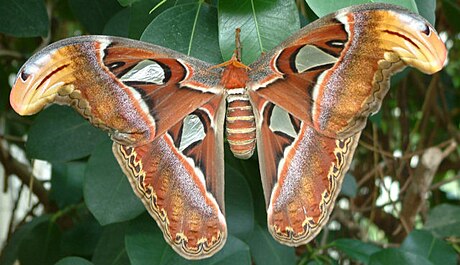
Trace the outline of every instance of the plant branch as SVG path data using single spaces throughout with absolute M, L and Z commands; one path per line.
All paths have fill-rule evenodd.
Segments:
M 48 190 L 43 186 L 41 182 L 34 177 L 31 169 L 29 165 L 26 165 L 20 162 L 11 155 L 7 149 L 4 144 L 0 144 L 0 162 L 3 166 L 5 170 L 5 176 L 16 175 L 20 179 L 22 183 L 26 184 L 33 183 L 30 189 L 37 197 L 40 203 L 44 205 L 45 211 L 48 211 L 50 207 L 48 192 Z

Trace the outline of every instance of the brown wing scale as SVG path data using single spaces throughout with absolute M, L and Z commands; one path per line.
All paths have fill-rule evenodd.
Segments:
M 304 244 L 313 238 L 327 222 L 345 174 L 348 169 L 360 134 L 369 115 L 379 110 L 383 98 L 388 91 L 390 75 L 408 65 L 427 73 L 439 72 L 446 60 L 446 48 L 433 28 L 421 17 L 394 6 L 379 4 L 369 4 L 344 9 L 310 24 L 248 67 L 234 61 L 224 65 L 225 70 L 161 47 L 127 39 L 103 36 L 85 36 L 67 39 L 51 45 L 32 57 L 21 69 L 10 96 L 11 105 L 21 115 L 31 115 L 53 102 L 71 105 L 92 123 L 108 131 L 114 141 L 113 151 L 136 193 L 162 229 L 165 238 L 178 253 L 189 259 L 209 257 L 222 247 L 227 236 L 223 200 L 223 128 L 225 97 L 229 105 L 227 133 L 237 156 L 247 158 L 254 150 L 254 125 L 257 129 L 257 143 L 263 186 L 267 204 L 269 229 L 276 239 L 288 245 Z
M 214 96 L 223 92 L 218 83 L 218 79 L 221 69 L 210 69 L 208 64 L 162 47 L 127 39 L 103 36 L 82 36 L 64 40 L 51 45 L 32 57 L 21 70 L 10 97 L 13 108 L 22 115 L 34 114 L 47 105 L 54 102 L 71 105 L 95 125 L 109 131 L 115 141 L 125 144 L 144 144 L 153 140 L 193 111 L 207 102 Z M 170 102 L 174 98 L 177 111 L 171 111 Z
M 308 122 L 319 132 L 330 137 L 349 137 L 363 129 L 369 115 L 378 111 L 382 100 L 389 88 L 389 76 L 408 65 L 427 73 L 437 72 L 443 67 L 446 57 L 445 46 L 431 25 L 419 16 L 393 6 L 377 4 L 348 8 L 311 23 L 272 51 L 250 66 L 253 70 L 250 74 L 250 88 L 268 100 L 285 109 L 301 120 Z
M 389 88 L 389 79 L 391 75 L 408 65 L 427 73 L 437 72 L 443 67 L 446 57 L 445 46 L 430 25 L 420 17 L 393 6 L 372 4 L 345 9 L 310 24 L 252 65 L 250 74 L 249 94 L 257 115 L 257 143 L 262 179 L 267 206 L 269 230 L 276 239 L 285 244 L 295 246 L 309 242 L 327 222 L 345 174 L 349 166 L 361 132 L 365 125 L 368 116 L 376 112 Z M 281 119 L 285 125 L 274 126 L 273 122 Z M 281 115 L 274 112 L 278 108 L 278 113 L 286 113 Z
M 181 122 L 170 128 L 167 133 L 152 142 L 142 146 L 132 147 L 114 143 L 113 151 L 121 167 L 131 183 L 133 189 L 162 230 L 165 238 L 178 253 L 189 259 L 199 259 L 210 256 L 222 248 L 226 240 L 227 234 L 226 224 L 224 216 L 223 193 L 223 137 L 222 133 L 223 113 L 222 97 L 216 97 L 210 103 L 206 104 L 188 116 Z M 209 163 L 209 156 L 213 158 L 213 162 Z M 204 134 L 200 134 L 199 130 L 203 130 Z

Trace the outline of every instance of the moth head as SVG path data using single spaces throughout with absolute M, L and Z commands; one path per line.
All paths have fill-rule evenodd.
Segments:
M 427 74 L 432 74 L 442 69 L 446 63 L 447 53 L 445 45 L 433 27 L 424 19 L 418 15 L 406 12 L 391 11 L 382 16 L 381 26 L 378 26 L 381 33 L 381 39 L 384 49 L 392 51 L 408 65 L 414 67 Z
M 69 72 L 71 65 L 63 54 L 65 51 L 54 49 L 46 48 L 30 58 L 22 67 L 18 73 L 10 95 L 10 104 L 17 113 L 21 115 L 31 115 L 36 113 L 55 100 L 59 93 L 69 93 L 70 86 L 72 76 Z

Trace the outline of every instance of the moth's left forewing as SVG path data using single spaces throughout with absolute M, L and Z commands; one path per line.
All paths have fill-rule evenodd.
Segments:
M 133 147 L 114 143 L 113 151 L 122 169 L 127 176 L 136 194 L 142 201 L 148 211 L 156 221 L 161 229 L 166 240 L 179 254 L 189 259 L 200 259 L 211 256 L 222 248 L 227 238 L 227 231 L 224 213 L 223 129 L 225 101 L 222 96 L 217 96 L 209 102 L 188 115 L 159 138 L 152 142 L 142 146 Z

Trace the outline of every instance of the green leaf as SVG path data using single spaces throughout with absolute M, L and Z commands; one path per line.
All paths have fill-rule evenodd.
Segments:
M 93 265 L 93 263 L 92 263 L 87 260 L 80 257 L 67 257 L 58 261 L 55 265 Z
M 19 260 L 21 265 L 34 265 L 38 264 L 43 265 L 53 264 L 63 256 L 60 251 L 61 233 L 59 229 L 55 223 L 48 221 L 39 224 L 32 228 L 22 241 L 19 247 Z
M 70 204 L 74 204 L 82 200 L 82 193 L 84 173 L 86 167 L 86 163 L 82 162 L 69 162 L 67 163 L 53 163 L 52 168 L 51 189 L 50 193 L 50 197 L 61 209 Z
M 217 27 L 216 22 L 217 16 L 217 12 L 215 8 L 201 1 L 196 4 L 186 4 L 173 7 L 165 11 L 156 17 L 147 27 L 141 37 L 141 40 L 170 48 L 183 53 L 211 63 L 216 64 L 222 61 L 217 40 Z
M 250 159 L 244 160 L 236 158 L 231 152 L 227 143 L 225 146 L 225 153 L 224 155 L 225 159 L 226 167 L 230 165 L 236 170 L 238 170 L 245 178 L 250 188 L 253 200 L 253 203 L 255 219 L 258 223 L 266 226 L 267 219 L 266 210 L 265 200 L 260 175 L 259 164 L 257 159 L 257 155 L 253 155 Z
M 121 170 L 111 151 L 112 141 L 103 141 L 95 150 L 92 154 L 88 162 L 87 169 L 85 174 L 84 189 L 84 196 L 86 204 L 91 212 L 99 222 L 103 225 L 129 220 L 137 216 L 145 210 L 140 200 L 135 195 L 132 190 L 127 178 Z
M 375 253 L 370 258 L 369 265 L 393 265 L 397 264 L 412 265 L 432 265 L 432 263 L 426 258 L 413 253 L 404 251 L 399 249 L 389 248 L 390 249 L 385 249 Z
M 133 8 L 124 8 L 118 12 L 112 17 L 111 17 L 105 25 L 103 30 L 103 34 L 106 35 L 124 37 L 128 37 L 129 35 L 129 28 L 131 16 L 131 9 Z
M 130 221 L 126 236 L 126 250 L 132 265 L 136 265 L 147 264 L 152 261 L 157 261 L 157 264 L 163 264 L 163 258 L 171 247 L 166 242 L 161 231 L 152 217 L 147 213 L 146 213 L 131 221 Z
M 135 39 L 139 39 L 146 28 L 152 21 L 156 17 L 167 9 L 173 6 L 175 1 L 153 0 L 141 0 L 132 4 L 130 10 L 131 14 L 130 15 L 131 19 L 129 25 L 129 37 Z M 151 14 L 150 11 L 155 7 L 157 7 Z
M 355 177 L 349 173 L 346 173 L 343 181 L 341 191 L 340 189 L 340 194 L 343 195 L 353 198 L 356 196 L 358 187 L 357 188 L 357 183 Z
M 365 264 L 368 264 L 371 255 L 381 250 L 380 248 L 372 244 L 363 242 L 358 240 L 350 239 L 338 239 L 332 243 L 332 245 L 346 254 L 347 256 Z
M 98 34 L 102 33 L 104 26 L 111 17 L 118 12 L 122 8 L 117 1 L 109 0 L 69 0 L 69 5 L 73 13 L 91 34 Z
M 29 132 L 28 139 L 26 145 L 26 149 L 28 157 L 57 162 L 63 162 L 78 159 L 89 155 L 98 143 L 107 138 L 107 134 L 94 127 L 77 113 L 69 107 L 65 107 L 53 105 L 42 111 L 35 120 Z
M 141 1 L 139 0 L 118 0 L 119 4 L 124 7 L 129 6 L 135 3 L 136 2 Z
M 83 213 L 78 216 L 74 219 L 74 226 L 67 230 L 63 232 L 62 238 L 62 242 L 61 246 L 63 250 L 67 253 L 71 253 L 75 255 L 88 256 L 92 255 L 97 244 L 101 236 L 102 228 L 97 221 L 89 212 L 87 209 L 84 209 Z
M 442 10 L 453 29 L 455 29 L 458 33 L 460 30 L 460 2 L 459 4 L 457 0 L 442 0 Z
M 223 57 L 226 60 L 230 59 L 235 49 L 235 28 L 241 28 L 242 60 L 244 63 L 249 64 L 256 60 L 262 52 L 269 51 L 300 28 L 300 23 L 297 9 L 294 1 L 278 0 L 269 1 L 263 0 L 221 0 L 219 3 L 219 42 Z
M 166 10 L 174 6 L 187 3 L 196 3 L 196 0 L 183 0 L 179 1 L 161 0 L 140 0 L 132 3 L 130 10 L 129 37 L 133 39 L 139 39 L 146 28 L 152 21 L 156 17 Z
M 244 177 L 230 165 L 226 165 L 225 170 L 225 199 L 226 217 L 229 233 L 237 236 L 243 239 L 249 235 L 253 231 L 254 225 L 254 216 L 253 201 L 248 184 Z
M 368 3 L 372 3 L 376 2 L 385 3 L 397 5 L 404 7 L 418 14 L 417 4 L 416 6 L 415 0 L 347 0 L 335 1 L 313 0 L 305 0 L 311 9 L 320 17 L 322 17 L 338 10 L 352 5 L 356 5 Z
M 92 258 L 92 262 L 96 265 L 123 265 L 130 264 L 128 256 L 125 247 L 125 236 L 128 223 L 119 223 L 106 226 L 103 231 L 102 235 L 96 247 Z
M 434 25 L 435 24 L 435 20 L 436 0 L 415 0 L 419 14 L 429 21 L 431 23 L 430 24 Z
M 452 205 L 446 204 L 441 204 L 432 209 L 431 209 L 426 223 L 424 229 L 432 232 L 434 235 L 442 238 L 447 237 L 460 237 L 460 207 Z
M 262 228 L 259 224 L 255 224 L 254 229 L 252 233 L 246 241 L 250 247 L 251 255 L 253 258 L 255 264 L 273 265 L 296 264 L 296 257 L 294 248 L 283 245 L 276 241 L 275 241 L 266 228 Z
M 40 36 L 44 37 L 48 34 L 49 22 L 45 4 L 43 0 L 0 0 L 0 32 L 17 37 L 31 37 Z
M 195 265 L 216 264 L 251 264 L 248 246 L 236 238 L 230 235 L 223 249 L 211 257 L 203 260 L 195 261 L 190 261 L 185 259 L 180 256 L 166 243 L 162 233 L 152 218 L 149 215 L 145 214 L 140 217 L 130 222 L 126 237 L 126 250 L 132 265 L 151 265 L 153 260 L 159 265 L 172 265 L 191 264 Z
M 2 249 L 0 257 L 0 264 L 5 265 L 11 265 L 15 264 L 15 263 L 18 258 L 20 251 L 19 247 L 23 241 L 30 237 L 29 235 L 34 228 L 39 225 L 45 222 L 47 223 L 50 217 L 47 215 L 43 215 L 33 219 L 29 222 L 21 226 L 17 229 L 9 240 L 7 245 Z
M 402 244 L 400 248 L 403 250 L 413 253 L 426 258 L 434 264 L 444 265 L 445 264 L 456 264 L 457 256 L 453 248 L 444 241 L 436 238 L 430 233 L 426 231 L 418 230 L 413 230 L 406 238 Z

